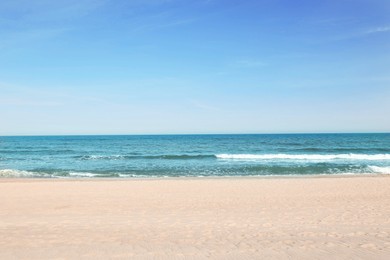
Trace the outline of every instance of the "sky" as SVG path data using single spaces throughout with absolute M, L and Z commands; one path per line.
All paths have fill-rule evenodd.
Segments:
M 194 1 L 174 0 L 1 0 L 0 5 L 0 135 L 122 134 L 194 134 L 217 133 L 281 133 L 334 132 L 390 132 L 390 0 L 259 0 L 255 1 L 203 0 Z

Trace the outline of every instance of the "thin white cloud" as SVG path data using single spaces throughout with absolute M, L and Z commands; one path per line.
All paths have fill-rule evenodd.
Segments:
M 233 67 L 244 68 L 252 68 L 268 66 L 266 65 L 268 64 L 264 62 L 259 60 L 246 59 L 242 59 L 231 63 L 232 68 Z
M 212 112 L 212 111 L 216 112 L 218 111 L 222 111 L 221 109 L 215 106 L 207 104 L 201 101 L 197 100 L 190 100 L 189 103 L 194 107 L 203 110 Z
M 19 47 L 20 44 L 25 46 L 33 42 L 50 39 L 58 36 L 71 30 L 67 28 L 43 28 L 41 29 L 31 29 L 20 31 L 12 32 L 5 34 L 0 34 L 0 35 L 4 36 L 0 39 L 0 49 L 11 47 Z
M 166 19 L 153 20 L 153 19 L 147 20 L 149 19 L 145 19 L 141 22 L 135 25 L 131 25 L 134 27 L 130 30 L 134 32 L 146 31 L 150 31 L 158 29 L 173 27 L 185 25 L 193 22 L 198 20 L 194 18 L 184 19 L 164 18 Z
M 378 33 L 389 32 L 390 30 L 390 26 L 381 26 L 383 27 L 378 27 L 365 31 L 364 34 L 369 34 Z
M 6 0 L 0 2 L 0 30 L 4 26 L 5 30 L 0 31 L 0 48 L 4 48 L 21 44 L 25 44 L 58 36 L 71 30 L 79 30 L 83 24 L 81 21 L 93 13 L 112 8 L 117 9 L 126 10 L 127 15 L 126 19 L 122 19 L 122 23 L 128 23 L 128 30 L 132 32 L 156 30 L 160 29 L 185 25 L 197 20 L 197 18 L 187 17 L 181 17 L 180 13 L 169 11 L 156 11 L 152 8 L 147 13 L 141 7 L 168 4 L 172 2 L 176 2 L 179 0 L 133 0 L 112 2 L 108 0 L 59 0 L 55 1 L 47 0 L 38 0 L 34 1 L 24 0 Z M 137 10 L 142 10 L 139 14 Z
M 16 0 L 8 1 L 0 1 L 0 48 L 17 47 L 21 45 L 27 46 L 36 41 L 45 40 L 59 36 L 75 28 L 74 21 L 87 15 L 102 6 L 107 0 L 60 0 L 56 1 L 42 0 L 31 1 L 23 0 Z
M 355 21 L 356 20 L 350 17 L 332 17 L 330 18 L 321 18 L 313 20 L 310 20 L 309 23 L 319 25 L 336 25 L 350 23 Z
M 4 106 L 21 107 L 63 107 L 71 105 L 83 104 L 87 106 L 96 106 L 96 105 L 109 107 L 123 107 L 127 104 L 122 104 L 116 100 L 114 100 L 100 94 L 79 95 L 75 91 L 65 87 L 55 88 L 39 87 L 31 85 L 27 85 L 23 86 L 8 84 L 0 82 L 0 107 Z
M 390 32 L 390 26 L 378 26 L 373 28 L 357 31 L 356 31 L 353 33 L 347 33 L 343 35 L 335 36 L 328 39 L 326 41 L 322 40 L 322 44 L 324 42 L 335 42 L 348 40 L 361 38 L 365 37 L 369 37 L 377 34 L 386 33 Z
M 1 98 L 0 101 L 0 106 L 19 106 L 46 107 L 60 106 L 64 105 L 63 103 L 54 101 L 34 101 L 27 98 Z
M 0 12 L 11 18 L 16 22 L 31 22 L 50 21 L 68 19 L 70 20 L 80 16 L 83 16 L 104 5 L 108 1 L 104 0 L 71 0 L 63 1 L 65 0 L 51 1 L 43 0 L 37 1 L 15 0 L 13 1 L 1 1 L 0 6 Z

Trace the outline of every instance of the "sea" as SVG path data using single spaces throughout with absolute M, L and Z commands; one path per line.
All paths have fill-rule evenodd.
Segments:
M 390 133 L 381 134 L 256 134 L 234 135 L 123 135 L 81 136 L 0 136 L 0 178 L 152 178 L 175 177 L 224 177 L 247 176 L 289 176 L 336 175 L 390 174 Z

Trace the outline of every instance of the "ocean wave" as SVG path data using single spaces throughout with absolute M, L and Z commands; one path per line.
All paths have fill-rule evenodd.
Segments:
M 390 154 L 218 154 L 215 156 L 219 159 L 224 159 L 247 160 L 270 160 L 275 159 L 296 160 L 333 160 L 337 159 L 352 160 L 390 160 Z
M 217 158 L 213 155 L 193 155 L 183 154 L 181 155 L 150 155 L 146 156 L 136 155 L 86 155 L 74 156 L 74 158 L 82 160 L 123 160 L 142 159 L 156 159 L 177 160 L 185 160 L 196 159 Z
M 80 156 L 75 156 L 72 158 L 83 160 L 118 160 L 125 159 L 125 156 L 121 155 L 112 155 L 108 156 L 102 155 L 78 155 Z
M 57 178 L 85 178 L 108 177 L 123 177 L 118 173 L 103 173 L 95 172 L 97 173 L 89 172 L 66 171 L 61 170 L 31 171 L 20 170 L 10 169 L 2 169 L 0 172 L 0 178 Z
M 151 159 L 170 159 L 177 160 L 184 159 L 182 160 L 191 159 L 203 159 L 212 158 L 216 158 L 215 155 L 193 155 L 184 154 L 180 155 L 165 155 L 149 156 L 145 156 L 142 158 Z
M 155 169 L 143 170 L 126 170 L 114 169 L 107 171 L 95 171 L 61 170 L 57 169 L 35 170 L 30 171 L 7 169 L 0 170 L 0 178 L 150 178 L 173 177 L 221 177 L 262 176 L 300 176 L 323 175 L 340 175 L 350 174 L 354 175 L 365 174 L 390 174 L 390 166 L 355 166 L 346 164 L 341 166 L 333 167 L 330 165 L 320 163 L 315 165 L 299 166 L 294 167 L 277 165 L 251 166 L 247 165 L 243 167 L 223 169 L 204 169 L 192 170 L 184 168 L 180 170 Z
M 32 149 L 34 148 L 28 149 L 20 149 L 14 148 L 13 150 L 5 149 L 0 149 L 0 153 L 5 154 L 35 154 L 39 153 L 39 154 L 43 153 L 50 154 L 62 154 L 67 153 L 65 154 L 77 152 L 75 150 L 67 149 L 54 149 L 56 150 L 50 149 Z
M 15 178 L 30 177 L 34 177 L 36 174 L 33 172 L 26 171 L 20 170 L 7 169 L 3 169 L 1 170 L 0 171 L 0 178 Z
M 386 167 L 372 166 L 368 166 L 368 168 L 372 170 L 375 173 L 386 174 L 390 174 L 390 166 Z
M 328 153 L 337 152 L 340 154 L 347 154 L 354 153 L 363 154 L 368 151 L 371 152 L 384 153 L 388 153 L 390 152 L 390 148 L 341 148 L 327 148 L 313 147 L 309 147 L 307 148 L 301 148 L 293 149 L 293 151 L 306 152 L 317 152 Z
M 58 177 L 84 177 L 88 178 L 99 177 L 103 176 L 104 178 L 104 175 L 95 173 L 87 172 L 70 172 L 65 175 L 61 176 Z M 111 177 L 110 175 L 109 177 Z M 115 175 L 114 177 L 116 177 Z

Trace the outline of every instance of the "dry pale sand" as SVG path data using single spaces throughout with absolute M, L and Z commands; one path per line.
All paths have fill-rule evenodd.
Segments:
M 0 259 L 201 259 L 205 258 L 222 259 L 390 259 L 390 177 L 369 177 L 304 178 L 178 179 L 144 180 L 48 180 L 0 179 Z

